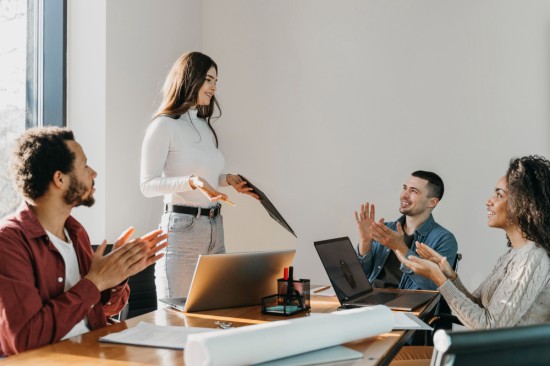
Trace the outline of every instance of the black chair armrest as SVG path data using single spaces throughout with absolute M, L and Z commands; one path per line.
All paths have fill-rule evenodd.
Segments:
M 427 324 L 434 328 L 434 331 L 438 329 L 450 329 L 450 327 L 445 327 L 442 325 L 450 325 L 454 324 L 463 325 L 459 319 L 455 316 L 450 314 L 445 313 L 441 313 L 434 316 L 429 320 Z

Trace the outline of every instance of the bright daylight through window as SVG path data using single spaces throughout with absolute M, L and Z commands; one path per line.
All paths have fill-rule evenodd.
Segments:
M 7 170 L 8 162 L 13 143 L 17 136 L 25 130 L 26 120 L 26 78 L 27 56 L 27 0 L 0 0 L 0 218 L 17 209 L 20 199 L 13 187 Z
M 21 200 L 12 186 L 8 170 L 8 163 L 15 139 L 27 128 L 46 125 L 64 126 L 66 117 L 66 16 L 67 0 L 0 0 L 0 217 L 13 213 Z

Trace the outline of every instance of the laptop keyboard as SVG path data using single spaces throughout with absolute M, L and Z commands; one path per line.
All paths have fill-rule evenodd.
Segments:
M 375 305 L 380 304 L 384 304 L 402 295 L 397 293 L 391 293 L 379 292 L 374 294 L 373 294 L 359 300 L 354 303 L 368 304 L 372 304 Z

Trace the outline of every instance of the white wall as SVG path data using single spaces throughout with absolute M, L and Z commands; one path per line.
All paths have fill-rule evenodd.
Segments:
M 478 285 L 505 248 L 504 232 L 486 227 L 485 202 L 499 177 L 503 175 L 512 156 L 533 153 L 549 156 L 549 101 L 550 3 L 542 1 L 337 1 L 265 1 L 245 0 L 226 2 L 210 0 L 204 2 L 204 50 L 220 64 L 219 97 L 225 114 L 216 126 L 230 171 L 241 171 L 267 192 L 298 235 L 297 241 L 272 221 L 251 200 L 236 198 L 240 207 L 225 209 L 226 239 L 230 249 L 297 247 L 296 270 L 316 282 L 327 280 L 312 244 L 316 240 L 348 235 L 357 242 L 353 213 L 362 201 L 371 200 L 377 203 L 380 216 L 390 219 L 398 217 L 398 197 L 403 181 L 416 169 L 435 170 L 446 182 L 446 195 L 434 213 L 437 220 L 455 233 L 464 258 L 460 271 L 469 285 Z
M 139 191 L 139 171 L 141 143 L 147 125 L 155 108 L 162 81 L 176 58 L 185 50 L 201 48 L 201 2 L 193 0 L 133 0 L 101 1 L 71 0 L 68 4 L 68 64 L 68 123 L 83 146 L 91 166 L 98 171 L 96 198 L 96 205 L 92 208 L 78 208 L 75 212 L 76 217 L 82 221 L 90 234 L 93 243 L 99 243 L 105 238 L 110 242 L 114 241 L 123 230 L 132 225 L 139 235 L 156 228 L 162 211 L 162 199 L 146 199 Z
M 223 207 L 228 251 L 297 248 L 296 267 L 298 274 L 315 282 L 328 282 L 311 243 L 316 240 L 345 235 L 357 241 L 353 213 L 364 200 L 377 202 L 379 215 L 391 220 L 398 216 L 398 196 L 403 182 L 414 169 L 436 170 L 446 182 L 446 195 L 434 213 L 438 221 L 456 234 L 464 258 L 459 271 L 468 285 L 477 285 L 505 249 L 504 232 L 487 228 L 484 203 L 511 156 L 536 153 L 550 157 L 549 97 L 550 5 L 547 1 L 443 1 L 434 0 L 400 1 L 329 0 L 138 1 L 130 0 L 93 4 L 83 1 L 70 1 L 71 31 L 76 32 L 69 40 L 69 119 L 91 160 L 99 170 L 98 206 L 76 212 L 97 242 L 105 236 L 111 241 L 127 226 L 134 223 L 140 232 L 157 227 L 161 201 L 144 199 L 139 192 L 139 151 L 145 126 L 156 105 L 154 100 L 169 66 L 183 50 L 203 50 L 219 64 L 219 94 L 224 116 L 215 124 L 230 172 L 241 172 L 263 188 L 299 236 L 296 240 L 267 216 L 262 207 L 249 198 L 227 191 L 239 207 Z M 89 7 L 94 7 L 100 23 L 90 20 Z
M 88 158 L 88 164 L 98 172 L 98 176 L 95 181 L 96 193 L 96 203 L 92 209 L 86 208 L 77 208 L 73 213 L 86 227 L 93 243 L 100 243 L 105 237 L 105 232 L 107 225 L 105 218 L 109 205 L 105 198 L 106 194 L 107 182 L 105 174 L 107 164 L 106 157 L 106 90 L 107 86 L 106 75 L 106 0 L 91 1 L 79 0 L 68 1 L 67 33 L 67 123 L 75 132 L 77 141 L 81 143 Z

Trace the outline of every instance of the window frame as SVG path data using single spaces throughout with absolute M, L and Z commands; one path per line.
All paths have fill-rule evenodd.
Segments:
M 26 129 L 41 126 L 66 126 L 66 94 L 67 14 L 67 0 L 27 0 L 27 55 L 26 88 Z

